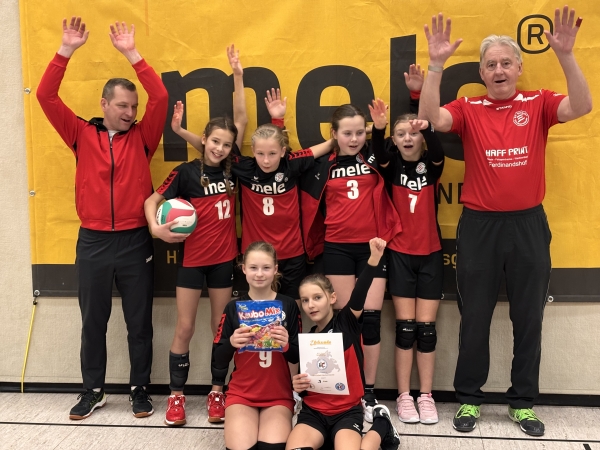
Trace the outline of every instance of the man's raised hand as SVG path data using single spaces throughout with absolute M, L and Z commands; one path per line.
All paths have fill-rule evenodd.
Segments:
M 114 47 L 126 57 L 132 65 L 136 63 L 142 59 L 135 46 L 135 26 L 131 23 L 131 32 L 128 28 L 125 22 L 115 22 L 115 24 L 110 26 L 110 31 L 109 36 Z
M 582 21 L 581 17 L 575 21 L 575 10 L 573 9 L 569 10 L 568 5 L 564 5 L 562 13 L 562 18 L 560 8 L 555 9 L 554 27 L 553 34 L 544 29 L 544 33 L 555 53 L 559 56 L 571 53 L 573 49 L 576 37 Z
M 86 26 L 84 22 L 81 21 L 81 17 L 72 16 L 68 25 L 65 17 L 62 23 L 63 31 L 61 47 L 58 52 L 61 56 L 71 57 L 73 53 L 87 41 L 89 34 L 89 30 L 86 30 Z
M 429 56 L 431 65 L 439 67 L 443 67 L 448 58 L 453 54 L 462 42 L 462 39 L 458 39 L 454 43 L 450 44 L 451 20 L 449 17 L 446 21 L 446 27 L 444 31 L 444 23 L 443 14 L 440 13 L 436 16 L 432 16 L 432 24 L 431 33 L 427 24 L 424 25 L 425 34 L 428 41 Z

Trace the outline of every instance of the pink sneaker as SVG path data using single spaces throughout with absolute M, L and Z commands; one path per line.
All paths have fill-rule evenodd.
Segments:
M 415 410 L 414 400 L 408 391 L 398 395 L 396 409 L 400 421 L 406 423 L 415 423 L 419 422 L 419 415 L 416 409 Z
M 419 408 L 420 422 L 424 424 L 433 424 L 438 423 L 438 416 L 434 401 L 431 393 L 427 394 L 421 394 L 421 396 L 417 398 L 418 408 Z

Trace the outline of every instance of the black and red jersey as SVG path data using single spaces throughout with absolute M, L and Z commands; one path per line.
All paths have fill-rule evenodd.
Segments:
M 183 245 L 183 259 L 182 266 L 187 267 L 197 267 L 218 264 L 233 260 L 238 253 L 235 224 L 235 194 L 229 195 L 226 188 L 226 183 L 230 184 L 232 193 L 236 182 L 232 179 L 226 179 L 223 168 L 204 165 L 204 176 L 208 178 L 209 184 L 205 187 L 201 185 L 200 161 L 196 160 L 184 163 L 174 169 L 160 187 L 156 191 L 167 199 L 180 197 L 188 201 L 195 207 L 198 220 L 196 228 L 185 241 Z
M 325 211 L 325 241 L 336 243 L 360 243 L 368 241 L 378 234 L 375 220 L 357 220 L 357 218 L 375 218 L 375 211 L 373 200 L 373 192 L 377 185 L 378 179 L 378 174 L 362 161 L 362 156 L 341 156 L 336 157 L 337 164 L 330 172 L 330 176 L 326 184 L 324 201 Z
M 431 129 L 422 130 L 428 149 L 418 161 L 405 161 L 390 137 L 384 141 L 384 131 L 373 128 L 372 132 L 374 148 L 376 157 L 381 154 L 377 146 L 384 146 L 384 157 L 390 163 L 380 171 L 384 177 L 391 185 L 392 201 L 402 220 L 403 232 L 397 235 L 388 243 L 387 247 L 398 252 L 415 255 L 428 255 L 441 249 L 441 234 L 437 220 L 438 200 L 437 189 L 444 165 L 444 154 L 440 141 Z M 433 162 L 442 163 L 437 165 Z
M 402 231 L 400 219 L 385 189 L 385 182 L 381 176 L 369 141 L 354 158 L 355 164 L 344 168 L 340 164 L 340 157 L 333 153 L 317 158 L 313 167 L 302 174 L 300 186 L 301 193 L 302 227 L 305 248 L 309 258 L 313 259 L 323 252 L 325 236 L 325 215 L 330 215 L 329 220 L 336 220 L 330 216 L 336 211 L 329 212 L 326 204 L 323 211 L 322 204 L 327 184 L 336 169 L 345 171 L 345 175 L 352 171 L 375 173 L 376 184 L 370 191 L 370 199 L 372 208 L 365 212 L 372 211 L 373 215 L 368 217 L 362 212 L 357 212 L 346 224 L 348 229 L 345 233 L 350 233 L 358 223 L 367 221 L 375 223 L 377 233 L 361 242 L 366 242 L 372 238 L 377 236 L 389 242 L 395 235 Z M 358 182 L 361 175 L 355 177 L 356 185 L 351 181 L 352 177 L 346 179 L 346 197 L 351 200 L 350 196 L 360 195 Z
M 319 333 L 342 333 L 344 350 L 344 359 L 349 395 L 336 395 L 317 393 L 308 391 L 302 401 L 309 407 L 325 415 L 330 416 L 342 413 L 355 406 L 359 405 L 364 394 L 364 388 L 365 382 L 363 369 L 364 365 L 364 358 L 361 337 L 363 319 L 362 315 L 357 319 L 352 311 L 362 311 L 368 291 L 377 272 L 377 267 L 367 265 L 359 277 L 349 300 L 345 307 L 341 309 Z M 313 334 L 316 330 L 316 325 L 309 330 Z
M 242 209 L 242 252 L 254 241 L 263 240 L 272 244 L 277 252 L 278 259 L 287 259 L 302 255 L 304 251 L 300 229 L 300 212 L 298 188 L 298 180 L 301 173 L 313 166 L 314 160 L 313 152 L 309 149 L 293 152 L 288 152 L 280 161 L 278 169 L 269 173 L 263 172 L 256 162 L 255 158 L 243 156 L 233 156 L 232 172 L 238 177 L 240 188 L 240 202 Z
M 276 299 L 282 302 L 284 314 L 282 325 L 286 328 L 289 334 L 289 341 L 283 352 L 269 351 L 252 352 L 248 351 L 240 353 L 230 344 L 230 338 L 233 333 L 240 325 L 236 309 L 236 301 L 232 301 L 227 304 L 223 313 L 218 330 L 213 342 L 211 363 L 212 385 L 224 385 L 231 359 L 234 358 L 234 367 L 228 386 L 228 394 L 246 399 L 250 405 L 260 407 L 283 403 L 292 408 L 294 404 L 291 379 L 288 363 L 297 363 L 299 359 L 298 334 L 302 328 L 300 312 L 294 299 L 277 293 Z M 239 300 L 255 300 L 246 295 Z
M 515 211 L 531 208 L 542 203 L 545 193 L 545 151 L 549 128 L 558 123 L 557 111 L 560 103 L 566 96 L 546 90 L 517 91 L 514 96 L 505 100 L 493 100 L 486 96 L 458 99 L 444 106 L 451 113 L 453 121 L 451 131 L 460 135 L 464 148 L 465 174 L 461 197 L 461 202 L 468 208 L 485 211 Z

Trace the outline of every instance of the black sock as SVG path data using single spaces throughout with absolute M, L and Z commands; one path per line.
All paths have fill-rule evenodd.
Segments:
M 377 432 L 380 435 L 382 442 L 387 434 L 388 434 L 390 425 L 388 420 L 383 417 L 375 417 L 373 421 L 373 423 L 370 430 Z
M 365 394 L 374 394 L 374 384 L 366 384 L 365 387 Z

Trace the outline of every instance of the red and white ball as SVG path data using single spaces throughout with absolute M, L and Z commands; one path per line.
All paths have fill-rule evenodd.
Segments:
M 165 201 L 158 209 L 156 218 L 159 226 L 174 220 L 178 222 L 171 227 L 171 231 L 181 233 L 191 233 L 195 228 L 197 224 L 197 218 L 196 211 L 193 205 L 187 201 L 179 198 Z

